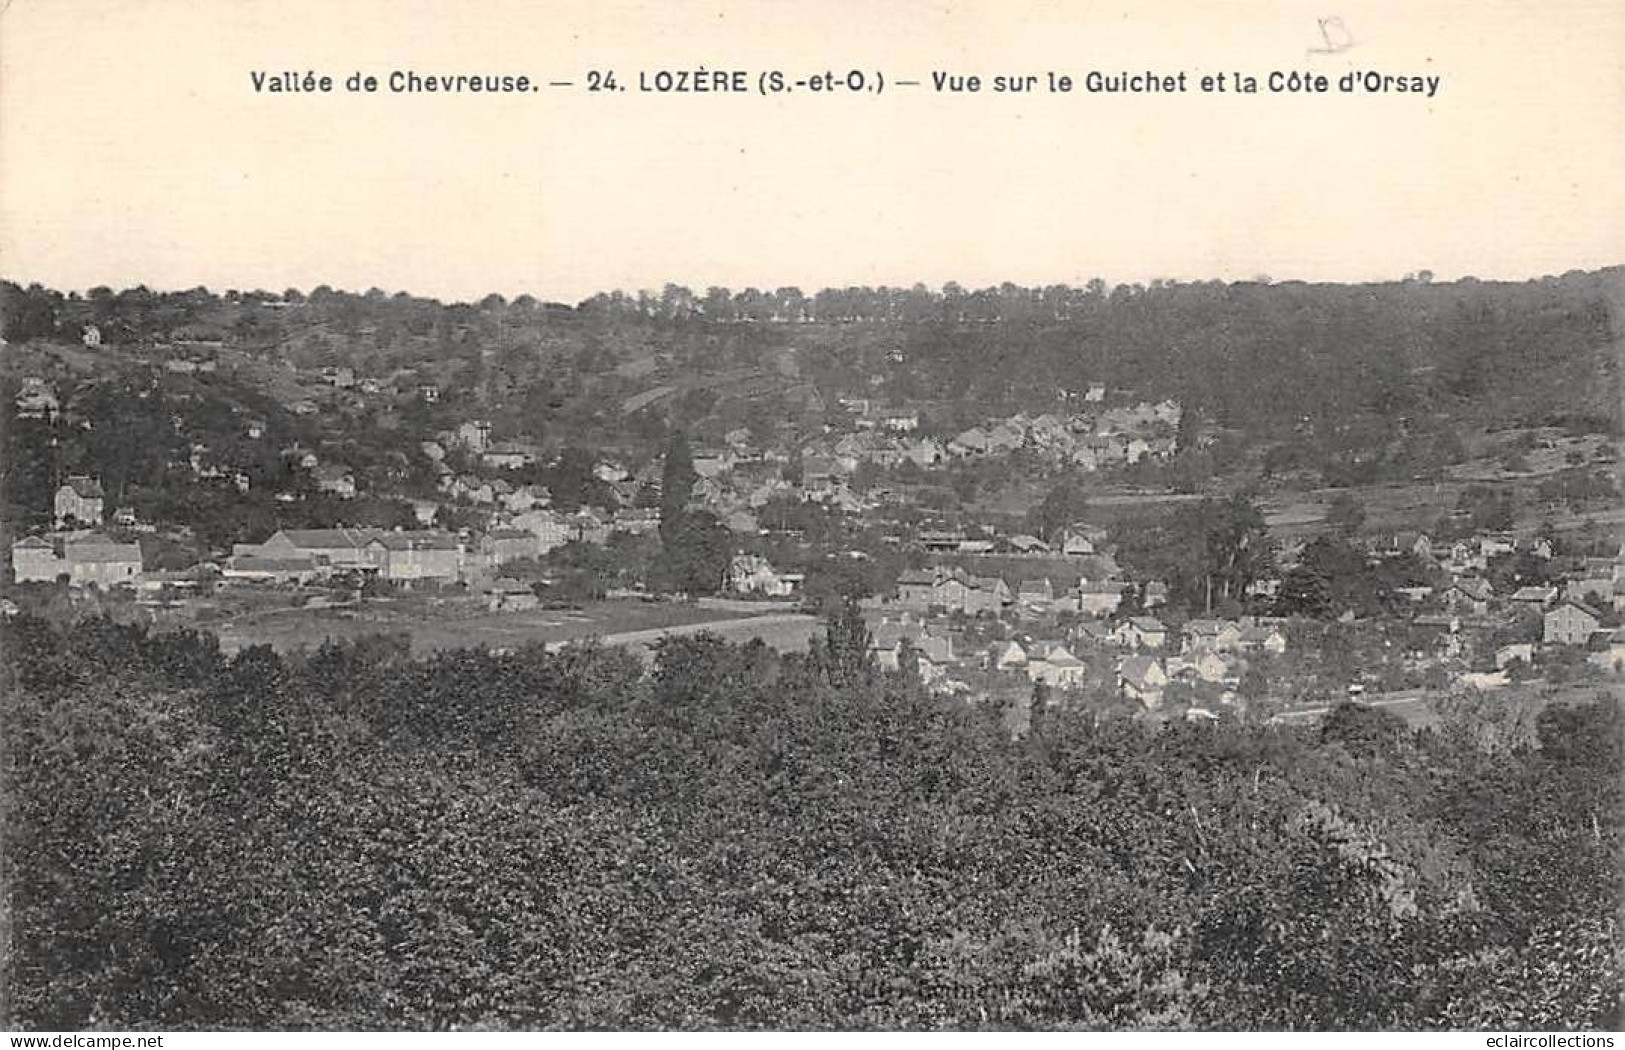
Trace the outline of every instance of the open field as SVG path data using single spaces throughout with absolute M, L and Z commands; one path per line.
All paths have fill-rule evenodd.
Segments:
M 472 646 L 512 647 L 535 643 L 554 644 L 596 637 L 639 644 L 672 629 L 697 630 L 703 625 L 739 642 L 753 636 L 747 621 L 762 621 L 759 629 L 775 639 L 787 630 L 787 620 L 812 618 L 782 613 L 782 607 L 762 606 L 757 610 L 771 615 L 761 616 L 733 609 L 686 603 L 648 603 L 632 600 L 596 602 L 579 609 L 492 613 L 477 601 L 372 601 L 360 606 L 323 609 L 271 609 L 207 626 L 219 636 L 222 648 L 230 653 L 251 645 L 266 644 L 280 651 L 303 646 L 316 646 L 329 639 L 348 639 L 377 634 L 406 633 L 417 652 Z
M 823 630 L 823 623 L 816 617 L 805 613 L 780 612 L 725 620 L 710 620 L 673 626 L 652 628 L 606 635 L 601 639 L 605 644 L 628 647 L 646 658 L 652 656 L 653 645 L 663 638 L 707 632 L 718 635 L 728 642 L 738 644 L 759 640 L 780 652 L 805 651 L 811 639 Z

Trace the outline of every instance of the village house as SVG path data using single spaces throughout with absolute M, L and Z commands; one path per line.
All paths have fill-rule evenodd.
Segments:
M 897 582 L 897 603 L 910 608 L 924 609 L 930 606 L 934 591 L 936 578 L 934 572 L 922 570 L 908 570 L 900 575 Z
M 1488 581 L 1480 577 L 1467 577 L 1458 580 L 1441 595 L 1448 608 L 1459 613 L 1480 616 L 1487 614 L 1490 601 L 1494 595 L 1493 589 Z
M 598 545 L 606 544 L 611 534 L 609 522 L 591 508 L 583 507 L 565 519 L 569 537 L 574 541 Z
M 917 536 L 917 542 L 922 549 L 934 553 L 957 552 L 967 536 L 961 531 L 955 530 L 921 530 Z
M 1612 605 L 1614 600 L 1616 588 L 1611 570 L 1607 575 L 1587 575 L 1568 581 L 1563 587 L 1562 598 L 1567 601 L 1602 607 Z
M 908 433 L 919 429 L 919 415 L 916 411 L 898 408 L 879 410 L 869 417 L 878 428 L 895 433 Z M 864 421 L 860 420 L 860 427 Z
M 381 568 L 380 559 L 369 551 L 369 544 L 380 534 L 379 530 L 338 528 L 334 529 L 280 530 L 260 545 L 237 545 L 236 555 L 282 560 L 308 558 L 318 566 L 338 571 L 378 572 Z
M 1484 692 L 1503 688 L 1509 684 L 1509 679 L 1504 671 L 1470 670 L 1455 676 L 1452 680 L 1453 688 Z
M 512 513 L 521 513 L 541 504 L 534 486 L 514 486 L 507 492 L 501 495 L 499 501 L 503 508 Z
M 805 577 L 801 574 L 780 574 L 764 557 L 742 553 L 731 560 L 728 571 L 728 588 L 738 594 L 777 598 L 786 598 L 794 595 Z
M 703 478 L 714 478 L 726 473 L 732 465 L 732 459 L 729 450 L 705 447 L 692 450 L 691 462 L 694 473 Z
M 985 613 L 997 614 L 1014 601 L 1013 596 L 1007 584 L 999 577 L 974 577 L 957 568 L 939 568 L 929 573 L 909 572 L 899 578 L 897 602 L 907 607 L 919 609 L 938 608 L 974 615 Z
M 1232 652 L 1239 647 L 1242 630 L 1241 624 L 1232 621 L 1200 618 L 1187 621 L 1182 629 L 1182 651 L 1188 654 L 1203 649 L 1217 652 Z
M 1064 646 L 1058 643 L 1042 647 L 1038 654 L 1030 655 L 1025 668 L 1028 677 L 1035 683 L 1042 683 L 1052 688 L 1063 689 L 1079 687 L 1085 683 L 1087 675 L 1087 666 Z
M 621 464 L 611 461 L 606 461 L 595 464 L 593 474 L 596 479 L 607 484 L 616 484 L 627 481 L 631 476 L 630 472 Z
M 297 444 L 281 450 L 281 454 L 284 459 L 302 469 L 313 470 L 319 465 L 320 461 L 315 452 L 301 447 Z
M 1242 625 L 1234 647 L 1241 651 L 1263 651 L 1278 655 L 1283 654 L 1287 648 L 1286 634 L 1278 627 L 1272 624 L 1253 624 Z
M 934 439 L 925 438 L 905 442 L 901 448 L 902 455 L 907 460 L 922 468 L 929 468 L 942 464 L 947 454 L 941 443 Z
M 353 368 L 349 366 L 328 366 L 321 369 L 322 380 L 337 389 L 350 389 L 356 385 L 356 376 Z
M 17 583 L 42 582 L 55 582 L 60 575 L 66 574 L 66 567 L 58 555 L 52 542 L 44 537 L 30 536 L 13 543 L 11 550 L 13 580 Z
M 998 614 L 1013 602 L 1013 596 L 1008 586 L 1001 578 L 972 576 L 954 568 L 939 580 L 935 592 L 934 604 L 969 615 Z
M 499 470 L 520 469 L 529 466 L 535 462 L 535 456 L 530 450 L 510 445 L 489 447 L 479 454 L 481 462 L 486 468 Z
M 57 529 L 61 529 L 71 524 L 97 526 L 103 522 L 105 514 L 105 496 L 100 482 L 93 478 L 82 475 L 70 475 L 56 491 L 54 498 L 54 518 Z
M 573 536 L 569 525 L 557 512 L 544 508 L 529 511 L 514 516 L 511 523 L 515 529 L 523 529 L 536 537 L 538 556 L 543 555 L 571 541 Z
M 1625 628 L 1608 632 L 1600 631 L 1589 640 L 1587 660 L 1593 664 L 1615 674 L 1625 671 Z
M 1162 664 L 1155 658 L 1144 656 L 1133 656 L 1122 660 L 1118 667 L 1117 676 L 1119 690 L 1125 697 L 1140 702 L 1147 710 L 1154 710 L 1161 705 L 1164 690 L 1169 680 Z
M 1528 585 L 1520 588 L 1509 596 L 1508 601 L 1516 607 L 1521 607 L 1538 611 L 1555 602 L 1559 596 L 1558 590 L 1550 585 Z
M 913 653 L 920 678 L 928 684 L 940 680 L 955 661 L 951 638 L 946 635 L 934 633 L 924 626 L 906 623 L 880 623 L 872 630 L 869 652 L 877 667 L 883 671 L 896 672 L 902 668 L 902 659 L 905 648 Z
M 1017 601 L 1018 605 L 1036 612 L 1049 612 L 1053 606 L 1055 599 L 1054 589 L 1051 580 L 1046 577 L 1024 580 L 1019 583 L 1017 590 Z
M 324 566 L 318 565 L 315 559 L 307 555 L 280 556 L 264 556 L 251 553 L 238 553 L 228 559 L 222 570 L 222 578 L 229 581 L 284 583 L 303 585 L 325 576 L 328 571 Z
M 36 376 L 27 376 L 22 379 L 19 391 L 14 402 L 16 416 L 21 419 L 39 419 L 49 421 L 55 420 L 60 412 L 60 402 L 52 386 L 45 380 Z
M 1143 616 L 1134 616 L 1117 625 L 1111 633 L 1112 641 L 1121 646 L 1136 649 L 1161 649 L 1167 640 L 1167 628 L 1155 618 Z
M 1404 555 L 1412 555 L 1425 561 L 1432 561 L 1432 543 L 1427 534 L 1413 531 L 1404 531 L 1383 536 L 1376 546 L 1376 553 L 1385 557 L 1396 557 Z
M 949 670 L 957 662 L 951 635 L 926 631 L 912 642 L 917 659 L 921 680 L 934 686 L 952 685 L 945 680 Z
M 1587 607 L 1572 601 L 1564 601 L 1544 613 L 1542 640 L 1545 644 L 1574 646 L 1587 644 L 1591 636 L 1602 628 L 1600 615 Z
M 1060 540 L 1059 549 L 1064 556 L 1071 557 L 1091 556 L 1100 553 L 1100 547 L 1106 536 L 1098 530 L 1071 527 L 1064 530 Z
M 1009 537 L 1004 541 L 1013 553 L 1033 555 L 1050 553 L 1049 545 L 1037 537 L 1029 534 L 1016 534 Z
M 1227 657 L 1211 649 L 1199 648 L 1183 655 L 1172 657 L 1167 661 L 1166 670 L 1171 679 L 1192 679 L 1209 683 L 1220 683 L 1234 680 L 1238 677 L 1237 666 Z
M 462 573 L 463 556 L 461 546 L 456 536 L 434 531 L 395 531 L 374 536 L 365 549 L 369 559 L 379 566 L 383 579 L 408 586 L 422 582 L 444 584 L 456 581 Z
M 484 453 L 489 446 L 492 424 L 487 420 L 475 419 L 462 422 L 453 433 L 454 440 L 463 447 L 476 454 Z
M 1097 621 L 1085 621 L 1074 626 L 1069 633 L 1070 639 L 1075 643 L 1097 649 L 1111 646 L 1110 628 L 1104 624 Z
M 487 606 L 492 612 L 507 611 L 522 611 L 537 608 L 541 601 L 532 587 L 516 579 L 504 577 L 496 580 L 486 589 Z
M 612 519 L 612 528 L 614 532 L 635 535 L 651 535 L 659 530 L 660 512 L 657 508 L 626 507 L 616 511 Z
M 350 499 L 356 497 L 357 487 L 353 473 L 346 467 L 336 464 L 324 464 L 316 467 L 312 475 L 319 491 L 330 494 L 342 499 Z
M 540 545 L 536 534 L 522 529 L 499 529 L 487 532 L 481 543 L 481 550 L 491 565 L 500 565 L 517 560 L 541 556 Z
M 1024 669 L 1028 660 L 1026 649 L 1014 639 L 995 643 L 990 651 L 988 658 L 991 669 L 997 672 L 1010 672 Z
M 120 543 L 98 534 L 90 534 L 66 540 L 63 545 L 63 560 L 71 586 L 87 586 L 106 589 L 118 586 L 133 586 L 142 570 L 142 557 L 139 545 L 134 543 Z
M 1077 607 L 1079 612 L 1085 615 L 1095 617 L 1107 617 L 1115 614 L 1122 604 L 1125 586 L 1122 582 L 1114 580 L 1093 581 L 1086 579 L 1080 579 L 1077 592 Z
M 1528 665 L 1533 662 L 1535 646 L 1530 642 L 1505 643 L 1496 648 L 1494 654 L 1494 662 L 1497 670 L 1503 670 L 1516 661 Z

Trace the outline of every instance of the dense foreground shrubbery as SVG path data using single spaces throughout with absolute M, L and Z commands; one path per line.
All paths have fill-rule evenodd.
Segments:
M 1137 724 L 1051 714 L 1014 744 L 995 713 L 923 695 L 912 682 L 874 675 L 842 632 L 804 658 L 702 637 L 667 644 L 652 675 L 621 651 L 454 653 L 416 660 L 390 640 L 329 647 L 295 659 L 256 649 L 226 660 L 208 639 L 87 622 L 65 632 L 24 616 L 4 627 L 5 860 L 12 929 L 4 970 L 11 1024 L 32 1028 L 858 1027 L 867 1028 L 1569 1028 L 1618 1024 L 1621 723 L 1613 701 L 1546 711 L 1534 746 L 1464 731 L 1413 733 L 1381 713 L 1349 707 L 1312 730 Z

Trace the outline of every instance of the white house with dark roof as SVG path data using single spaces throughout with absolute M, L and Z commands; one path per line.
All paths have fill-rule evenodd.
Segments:
M 1592 636 L 1602 630 L 1601 617 L 1597 612 L 1577 602 L 1563 601 L 1544 613 L 1542 641 L 1550 645 L 1586 645 Z
M 99 480 L 83 475 L 70 475 L 57 490 L 54 497 L 54 515 L 57 528 L 62 528 L 71 523 L 94 526 L 102 523 L 105 516 L 105 495 Z
M 11 551 L 13 578 L 16 583 L 43 582 L 53 582 L 66 572 L 66 567 L 50 540 L 39 536 L 30 536 L 13 543 Z

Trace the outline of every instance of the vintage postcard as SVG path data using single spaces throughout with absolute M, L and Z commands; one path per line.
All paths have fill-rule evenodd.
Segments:
M 8 0 L 0 9 L 0 1023 L 16 1046 L 184 1046 L 253 1033 L 429 1033 L 461 1043 L 503 1032 L 1156 1032 L 1158 1046 L 1242 1033 L 1465 1033 L 1491 1047 L 1609 1047 L 1622 1022 L 1625 582 L 1619 466 L 1625 297 L 1625 6 L 1610 2 L 929 0 L 480 0 Z

